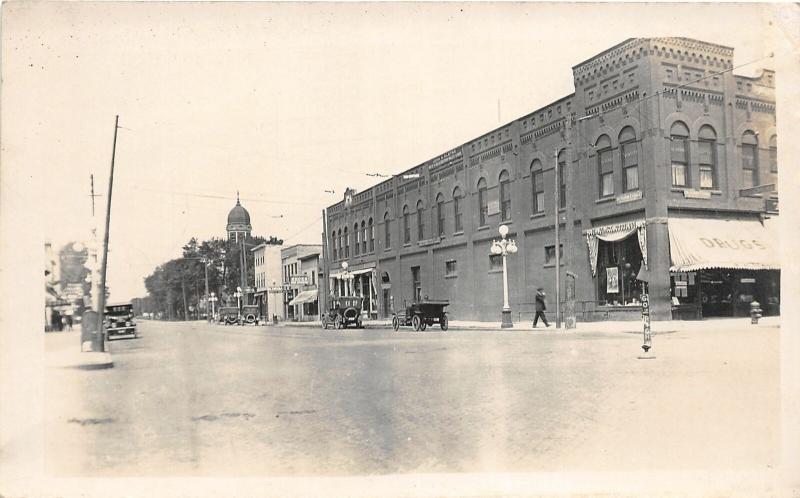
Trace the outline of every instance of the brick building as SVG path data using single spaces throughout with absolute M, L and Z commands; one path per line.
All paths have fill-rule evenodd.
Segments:
M 561 281 L 566 285 L 567 270 L 574 277 L 577 320 L 640 318 L 641 277 L 649 280 L 652 315 L 656 319 L 745 314 L 749 300 L 758 299 L 770 314 L 779 312 L 779 269 L 774 234 L 763 221 L 777 214 L 777 190 L 764 185 L 777 184 L 777 134 L 775 124 L 774 72 L 765 69 L 754 79 L 733 74 L 733 48 L 684 38 L 629 39 L 573 67 L 575 92 L 359 193 L 348 189 L 343 200 L 325 209 L 323 244 L 328 295 L 354 292 L 365 297 L 373 316 L 387 316 L 404 301 L 425 297 L 449 300 L 453 319 L 499 320 L 502 303 L 502 262 L 489 251 L 500 225 L 507 225 L 520 251 L 508 257 L 510 302 L 515 320 L 532 318 L 536 288 L 542 286 L 550 297 L 548 313 L 554 312 L 556 191 L 559 195 Z M 762 185 L 761 192 L 740 190 Z

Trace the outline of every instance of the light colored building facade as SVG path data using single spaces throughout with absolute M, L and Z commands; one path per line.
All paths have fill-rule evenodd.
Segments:
M 254 303 L 258 305 L 262 317 L 268 321 L 284 319 L 283 293 L 282 286 L 281 245 L 261 244 L 251 249 L 254 256 L 254 286 L 255 290 Z
M 629 39 L 572 68 L 575 92 L 359 193 L 348 189 L 343 200 L 325 209 L 323 241 L 326 279 L 334 296 L 350 290 L 351 281 L 373 299 L 378 316 L 388 316 L 404 302 L 426 297 L 449 300 L 453 319 L 498 320 L 502 303 L 502 260 L 489 254 L 500 225 L 506 225 L 520 252 L 508 257 L 510 300 L 515 320 L 532 318 L 537 287 L 543 287 L 549 296 L 548 314 L 555 310 L 555 218 L 558 210 L 559 228 L 561 300 L 573 289 L 577 320 L 640 319 L 642 279 L 648 279 L 652 317 L 661 319 L 744 314 L 752 298 L 767 304 L 767 313 L 778 313 L 779 265 L 774 239 L 762 221 L 777 214 L 777 178 L 777 135 L 775 119 L 775 73 L 766 69 L 753 78 L 733 74 L 733 48 L 683 38 Z M 744 189 L 764 185 L 761 193 Z
M 319 319 L 318 285 L 320 273 L 320 266 L 319 259 L 321 252 L 321 245 L 307 244 L 297 244 L 281 250 L 282 282 L 285 290 L 284 297 L 284 315 L 287 320 L 302 321 L 309 321 Z

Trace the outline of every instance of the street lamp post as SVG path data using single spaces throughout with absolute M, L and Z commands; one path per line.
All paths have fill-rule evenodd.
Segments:
M 237 289 L 233 296 L 237 298 L 237 309 L 240 309 L 241 307 L 241 303 L 240 299 L 242 295 L 242 289 L 241 287 L 237 287 Z
M 491 248 L 491 254 L 496 255 L 502 255 L 503 269 L 503 297 L 504 301 L 502 311 L 502 315 L 501 328 L 513 328 L 511 316 L 511 311 L 509 303 L 507 261 L 507 254 L 516 254 L 517 250 L 516 242 L 512 239 L 506 239 L 509 230 L 506 225 L 501 225 L 498 230 L 501 236 L 501 240 L 493 240 Z
M 352 275 L 348 269 L 349 265 L 345 260 L 341 265 L 343 270 L 342 274 L 342 278 L 346 283 L 346 295 L 351 295 L 355 293 L 351 289 L 351 281 Z
M 215 308 L 215 303 L 218 299 L 215 294 L 214 292 L 211 292 L 208 299 L 210 301 L 211 305 L 212 314 L 211 315 L 211 320 L 215 320 L 216 319 Z

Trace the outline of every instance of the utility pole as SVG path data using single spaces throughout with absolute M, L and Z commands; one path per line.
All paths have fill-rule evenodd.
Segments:
M 100 280 L 100 288 L 98 298 L 98 321 L 99 333 L 95 344 L 100 352 L 105 352 L 104 310 L 106 302 L 106 285 L 107 263 L 110 224 L 111 206 L 116 145 L 119 116 L 117 115 L 115 119 L 114 136 L 113 140 L 111 164 L 109 180 L 107 206 L 103 249 Z
M 559 230 L 560 220 L 559 210 L 560 206 L 560 186 L 559 175 L 558 148 L 557 146 L 554 153 L 555 165 L 555 197 L 555 252 L 556 300 L 556 328 L 559 329 L 561 325 L 560 300 L 560 234 Z

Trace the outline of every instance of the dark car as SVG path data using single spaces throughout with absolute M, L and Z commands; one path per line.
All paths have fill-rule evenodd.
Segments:
M 220 307 L 218 314 L 218 322 L 225 325 L 239 324 L 241 319 L 238 307 Z
M 323 329 L 327 329 L 330 324 L 334 329 L 347 328 L 349 324 L 359 328 L 363 327 L 361 315 L 364 298 L 359 296 L 343 296 L 332 298 L 329 311 L 323 314 L 321 320 Z
M 394 315 L 392 321 L 392 327 L 396 331 L 402 326 L 412 326 L 415 331 L 424 331 L 428 325 L 432 325 L 438 323 L 443 331 L 448 330 L 449 322 L 445 309 L 450 303 L 445 300 L 430 300 L 426 299 L 419 302 L 413 302 L 407 305 L 404 310 Z
M 105 313 L 104 326 L 108 339 L 123 337 L 134 338 L 139 337 L 134 319 L 133 307 L 132 303 L 116 303 L 105 306 Z

